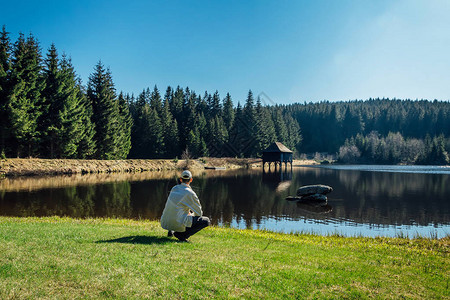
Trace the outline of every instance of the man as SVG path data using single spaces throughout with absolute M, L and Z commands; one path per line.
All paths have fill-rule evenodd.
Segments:
M 200 202 L 196 194 L 189 185 L 193 181 L 191 171 L 186 170 L 181 173 L 180 184 L 173 187 L 170 193 L 161 217 L 161 226 L 168 231 L 168 237 L 174 236 L 183 242 L 187 242 L 188 238 L 202 229 L 210 225 L 210 221 L 208 217 L 202 216 L 202 210 Z

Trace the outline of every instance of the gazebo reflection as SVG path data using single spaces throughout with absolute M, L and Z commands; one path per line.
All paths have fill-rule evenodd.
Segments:
M 292 181 L 293 175 L 292 169 L 288 168 L 274 168 L 269 170 L 263 169 L 262 177 L 263 181 L 274 189 L 278 193 L 288 190 L 291 185 Z

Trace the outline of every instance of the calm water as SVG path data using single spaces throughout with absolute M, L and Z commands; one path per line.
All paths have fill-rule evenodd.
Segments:
M 294 167 L 292 172 L 264 173 L 260 170 L 210 171 L 194 175 L 193 188 L 200 198 L 205 213 L 216 225 L 240 228 L 266 229 L 283 232 L 312 232 L 322 234 L 338 233 L 349 236 L 395 236 L 400 235 L 441 237 L 450 234 L 450 167 L 384 166 L 330 166 L 326 167 Z M 6 179 L 0 180 L 0 214 L 8 216 L 43 216 L 52 215 L 82 217 L 116 217 L 158 219 L 162 212 L 168 193 L 175 183 L 176 173 L 152 173 L 150 174 L 100 175 Z M 312 204 L 285 201 L 286 196 L 295 194 L 298 187 L 309 184 L 324 184 L 332 186 L 334 190 L 328 197 L 328 203 Z

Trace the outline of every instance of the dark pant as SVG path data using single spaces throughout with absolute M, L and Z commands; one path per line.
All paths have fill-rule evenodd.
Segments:
M 194 216 L 192 222 L 192 226 L 190 227 L 186 227 L 186 231 L 184 232 L 176 232 L 175 235 L 178 239 L 182 240 L 186 240 L 187 239 L 204 228 L 210 225 L 210 219 L 207 217 L 203 216 L 199 217 L 200 216 Z

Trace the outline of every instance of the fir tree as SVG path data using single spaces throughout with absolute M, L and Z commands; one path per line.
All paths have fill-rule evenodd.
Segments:
M 133 121 L 129 109 L 129 105 L 125 99 L 122 92 L 119 94 L 117 105 L 118 106 L 119 126 L 118 136 L 116 139 L 116 146 L 118 149 L 117 157 L 121 159 L 127 158 L 131 148 L 131 132 Z
M 270 113 L 267 108 L 266 108 L 261 105 L 261 101 L 258 96 L 255 112 L 257 128 L 256 133 L 256 138 L 257 142 L 255 146 L 256 146 L 254 153 L 258 156 L 262 156 L 262 151 L 266 149 L 270 144 L 276 141 L 276 136 L 275 127 Z
M 85 159 L 94 158 L 96 151 L 95 130 L 95 126 L 92 120 L 93 111 L 91 103 L 87 97 L 82 87 L 80 80 L 77 80 L 77 89 L 78 97 L 80 100 L 80 105 L 84 112 L 81 117 L 83 128 L 77 150 L 77 157 Z
M 161 96 L 158 89 L 156 85 L 155 84 L 153 91 L 151 92 L 150 99 L 150 106 L 154 109 L 155 109 L 158 114 L 161 114 L 162 108 L 162 101 Z
M 87 94 L 92 106 L 93 110 L 92 120 L 95 125 L 95 130 L 96 152 L 95 157 L 98 159 L 113 159 L 118 156 L 115 139 L 118 133 L 119 127 L 117 123 L 118 121 L 117 110 L 115 105 L 116 97 L 115 90 L 110 71 L 105 69 L 101 61 L 95 66 L 95 72 L 89 76 Z
M 238 157 L 243 157 L 245 148 L 248 144 L 248 132 L 249 132 L 247 123 L 244 116 L 240 103 L 238 102 L 235 115 L 235 120 L 233 126 L 229 135 L 229 149 L 227 155 Z
M 222 117 L 222 108 L 218 91 L 216 90 L 212 97 L 210 108 L 211 112 L 211 118 L 215 118 L 217 116 Z
M 288 132 L 282 113 L 281 109 L 276 109 L 273 114 L 273 119 L 277 138 L 277 142 L 278 141 L 284 144 L 288 144 Z
M 40 76 L 41 66 L 41 56 L 39 46 L 37 40 L 30 34 L 26 41 L 22 33 L 18 39 L 14 46 L 12 65 L 8 80 L 10 84 L 9 92 L 7 97 L 8 107 L 8 112 L 11 123 L 11 132 L 14 139 L 13 147 L 18 157 L 25 152 L 29 157 L 36 153 L 39 136 L 37 129 L 37 121 L 41 112 L 40 111 L 41 100 L 40 96 L 43 86 Z
M 8 110 L 8 77 L 10 72 L 11 66 L 11 47 L 9 35 L 4 25 L 0 34 L 0 155 L 8 154 L 8 150 L 6 148 L 6 142 L 9 136 L 10 128 Z
M 171 102 L 169 99 L 169 103 L 171 111 L 171 112 L 175 119 L 179 122 L 182 120 L 182 116 L 184 97 L 184 93 L 183 89 L 179 86 L 178 85 L 174 93 L 173 97 L 171 97 Z
M 196 93 L 191 91 L 188 89 L 186 90 L 189 91 L 189 97 L 185 101 L 183 108 L 183 115 L 182 122 L 180 128 L 180 145 L 181 149 L 185 149 L 186 147 L 188 135 L 190 130 L 194 128 L 197 117 L 196 103 L 197 97 Z
M 230 129 L 229 130 L 233 127 L 235 114 L 231 97 L 229 93 L 228 92 L 224 100 L 223 101 L 223 117 L 226 128 Z
M 43 78 L 45 83 L 45 86 L 42 92 L 43 102 L 41 109 L 42 115 L 40 116 L 39 129 L 41 133 L 41 145 L 40 149 L 42 153 L 48 153 L 50 158 L 61 157 L 56 154 L 58 146 L 58 137 L 62 132 L 62 126 L 59 118 L 59 114 L 62 109 L 63 102 L 62 89 L 61 73 L 59 69 L 59 63 L 57 51 L 55 46 L 53 43 L 48 51 L 43 74 Z
M 162 108 L 161 117 L 161 122 L 163 139 L 164 147 L 163 151 L 162 156 L 168 158 L 173 158 L 179 154 L 179 141 L 178 134 L 179 136 L 178 124 L 175 118 L 171 115 L 169 104 L 167 98 Z
M 301 129 L 300 131 L 300 126 L 296 120 L 289 114 L 287 114 L 285 118 L 286 122 L 287 133 L 288 139 L 286 145 L 287 147 L 293 151 L 295 151 L 299 147 L 302 140 Z

